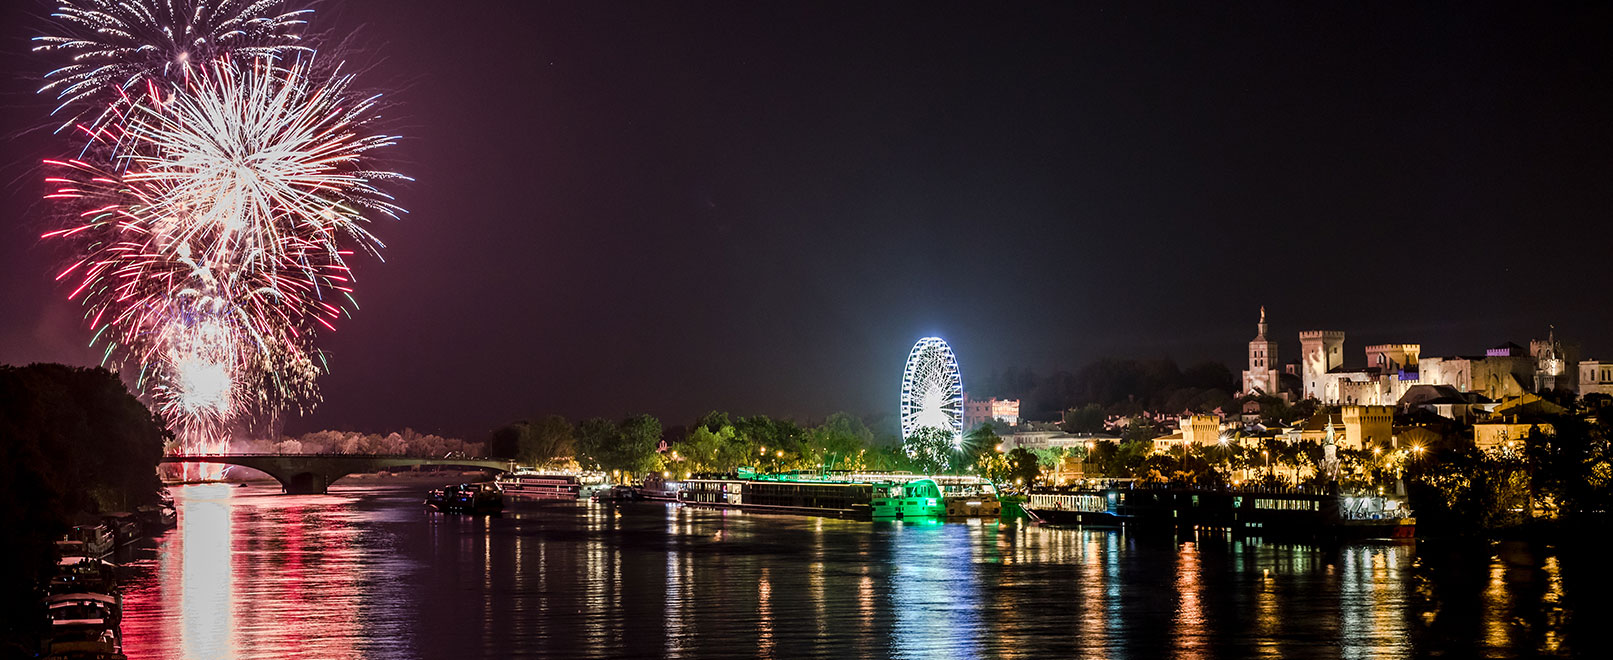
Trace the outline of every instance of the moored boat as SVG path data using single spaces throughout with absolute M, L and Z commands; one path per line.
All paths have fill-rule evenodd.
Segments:
M 475 484 L 463 484 L 430 490 L 424 503 L 439 511 L 445 512 L 479 514 L 492 514 L 501 512 L 504 505 L 503 492 L 496 483 L 479 483 Z
M 78 556 L 94 558 L 104 558 L 116 550 L 115 539 L 111 530 L 102 524 L 75 526 L 56 543 L 59 553 L 63 556 Z
M 496 482 L 506 495 L 525 498 L 560 500 L 577 500 L 583 487 L 581 475 L 577 474 L 554 472 L 544 472 L 528 469 L 520 469 L 514 472 L 501 475 L 497 478 Z
M 86 593 L 112 593 L 116 587 L 114 567 L 104 560 L 80 556 L 67 556 L 58 561 L 56 571 L 47 584 L 47 592 L 51 594 Z
M 762 475 L 742 468 L 737 474 L 722 476 L 703 476 L 685 480 L 678 500 L 688 505 L 864 519 L 903 519 L 987 516 L 997 516 L 1000 505 L 990 483 L 974 477 L 940 476 L 933 477 L 906 473 L 864 473 L 844 471 L 801 471 Z
M 1253 536 L 1340 539 L 1400 539 L 1413 537 L 1416 523 L 1403 498 L 1289 490 L 1251 490 L 1168 488 L 1041 489 L 1031 491 L 1023 508 L 1035 520 L 1043 524 L 1094 527 L 1166 527 L 1228 530 L 1238 534 Z
M 75 592 L 51 595 L 45 599 L 49 628 L 45 635 L 42 655 L 47 658 L 89 658 L 111 660 L 123 658 L 120 633 L 121 600 L 115 595 L 101 593 Z

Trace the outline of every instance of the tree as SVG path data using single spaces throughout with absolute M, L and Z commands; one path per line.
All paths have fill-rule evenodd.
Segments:
M 657 451 L 661 438 L 661 426 L 657 419 L 648 415 L 629 416 L 619 423 L 599 418 L 587 419 L 577 426 L 575 437 L 579 463 L 587 468 L 622 473 L 625 477 L 630 478 L 661 469 L 662 462 Z
M 581 422 L 576 429 L 575 436 L 579 463 L 585 468 L 595 470 L 611 470 L 620 468 L 610 465 L 611 460 L 609 455 L 610 449 L 617 441 L 619 436 L 616 426 L 612 421 L 601 418 L 591 418 Z
M 954 449 L 952 431 L 929 427 L 924 427 L 916 430 L 914 434 L 908 437 L 904 444 L 905 453 L 911 458 L 916 469 L 925 474 L 937 474 L 946 470 L 950 464 Z
M 963 440 L 964 463 L 972 465 L 979 462 L 980 457 L 1000 454 L 999 446 L 1003 440 L 991 425 L 983 424 L 966 434 Z
M 1006 454 L 1006 461 L 1008 465 L 1008 475 L 1017 484 L 1028 488 L 1040 478 L 1040 466 L 1038 458 L 1035 453 L 1023 447 L 1017 447 Z
M 1106 415 L 1103 407 L 1094 402 L 1078 408 L 1071 408 L 1065 411 L 1062 425 L 1063 430 L 1069 433 L 1097 433 L 1103 431 L 1105 427 Z
M 531 433 L 522 445 L 518 458 L 524 463 L 535 465 L 573 456 L 576 451 L 572 425 L 561 415 L 548 415 L 531 426 Z
M 829 416 L 823 424 L 808 431 L 805 450 L 803 457 L 810 467 L 822 466 L 834 469 L 862 470 L 866 463 L 866 450 L 873 444 L 873 434 L 857 417 L 841 412 Z

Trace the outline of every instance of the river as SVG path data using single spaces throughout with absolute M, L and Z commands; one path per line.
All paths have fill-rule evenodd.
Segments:
M 1040 528 L 1019 522 L 879 523 L 685 508 L 659 503 L 515 503 L 500 517 L 449 516 L 424 510 L 419 487 L 338 486 L 325 496 L 285 496 L 266 486 L 197 485 L 173 488 L 181 524 L 126 565 L 124 635 L 128 657 L 218 659 L 709 657 L 1109 658 L 1523 656 L 1588 652 L 1595 621 L 1575 616 L 1574 602 L 1599 602 L 1604 594 L 1576 591 L 1577 581 L 1604 585 L 1606 569 L 1566 561 L 1545 544 L 1293 546 L 1207 534 L 1162 540 L 1107 531 Z

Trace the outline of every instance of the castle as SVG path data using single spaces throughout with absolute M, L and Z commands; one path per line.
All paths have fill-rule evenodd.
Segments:
M 1487 350 L 1482 356 L 1422 357 L 1420 343 L 1375 344 L 1364 347 L 1365 366 L 1345 366 L 1345 332 L 1336 330 L 1309 330 L 1300 332 L 1300 360 L 1283 365 L 1278 360 L 1278 344 L 1270 337 L 1265 307 L 1261 308 L 1256 337 L 1249 344 L 1247 369 L 1243 370 L 1242 395 L 1272 395 L 1289 400 L 1314 399 L 1327 405 L 1393 406 L 1414 386 L 1421 385 L 1448 386 L 1459 392 L 1470 392 L 1494 400 L 1547 390 L 1567 390 L 1584 393 L 1602 392 L 1604 387 L 1613 387 L 1612 379 L 1602 377 L 1599 361 L 1576 362 L 1576 347 L 1558 342 L 1553 328 L 1546 339 L 1531 341 L 1528 350 L 1511 342 Z M 1595 372 L 1592 378 L 1582 379 L 1581 372 Z

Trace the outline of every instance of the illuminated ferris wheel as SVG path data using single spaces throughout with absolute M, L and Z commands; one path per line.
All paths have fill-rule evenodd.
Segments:
M 904 372 L 901 401 L 901 427 L 904 439 L 910 437 L 920 428 L 936 428 L 952 433 L 954 445 L 962 440 L 963 391 L 958 363 L 950 346 L 940 337 L 926 337 L 918 341 L 910 352 Z

